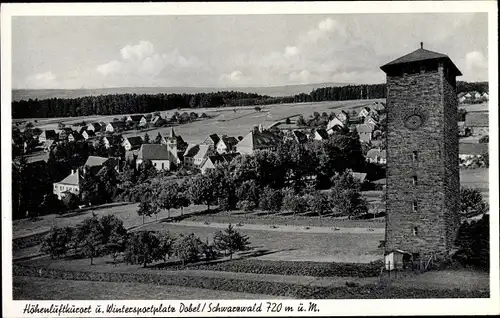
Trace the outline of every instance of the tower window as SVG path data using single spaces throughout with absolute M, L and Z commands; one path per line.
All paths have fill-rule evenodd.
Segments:
M 413 185 L 417 185 L 417 176 L 414 176 L 412 177 Z
M 412 207 L 413 211 L 413 212 L 417 212 L 418 209 L 417 205 L 417 201 L 413 201 Z
M 413 151 L 413 161 L 417 161 L 418 159 L 418 151 Z
M 418 227 L 413 227 L 412 231 L 414 236 L 418 236 Z

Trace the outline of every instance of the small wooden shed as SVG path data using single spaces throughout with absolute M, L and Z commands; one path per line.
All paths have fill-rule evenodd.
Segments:
M 389 251 L 387 252 L 384 258 L 385 265 L 385 269 L 389 271 L 396 270 L 394 269 L 399 270 L 403 269 L 404 264 L 410 260 L 412 256 L 413 255 L 409 252 L 397 249 L 393 249 L 395 250 Z

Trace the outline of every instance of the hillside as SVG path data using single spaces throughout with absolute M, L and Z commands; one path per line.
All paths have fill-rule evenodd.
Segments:
M 191 94 L 196 93 L 208 93 L 220 91 L 237 91 L 247 93 L 256 93 L 260 95 L 266 95 L 274 97 L 281 96 L 291 96 L 303 93 L 307 94 L 316 88 L 346 85 L 342 83 L 317 83 L 315 84 L 293 85 L 261 87 L 223 87 L 219 88 L 213 87 L 129 87 L 107 88 L 85 89 L 14 89 L 12 92 L 12 101 L 26 100 L 30 99 L 65 98 L 75 98 L 87 96 L 134 93 L 138 94 L 181 93 Z

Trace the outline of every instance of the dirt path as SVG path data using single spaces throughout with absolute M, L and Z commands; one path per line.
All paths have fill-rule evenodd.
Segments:
M 281 225 L 274 227 L 264 224 L 243 224 L 240 226 L 235 226 L 239 229 L 246 230 L 271 231 L 280 232 L 309 233 L 314 233 L 343 234 L 347 233 L 354 234 L 363 234 L 367 233 L 374 234 L 383 234 L 386 230 L 383 228 L 367 228 L 333 227 L 310 227 L 287 225 Z M 210 222 L 208 225 L 203 222 L 191 221 L 181 221 L 174 224 L 177 225 L 197 227 L 227 228 L 229 223 L 222 223 Z

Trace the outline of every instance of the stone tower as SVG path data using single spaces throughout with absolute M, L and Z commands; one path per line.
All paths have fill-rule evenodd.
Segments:
M 456 77 L 462 74 L 447 55 L 425 50 L 421 42 L 421 48 L 380 67 L 387 76 L 387 132 L 386 235 L 385 246 L 386 254 L 395 249 L 411 252 L 415 258 L 427 258 L 432 255 L 439 259 L 446 259 L 454 243 L 459 224 L 459 195 L 460 191 L 459 174 L 457 113 Z
M 171 128 L 170 135 L 165 138 L 166 140 L 166 145 L 171 155 L 170 159 L 169 157 L 170 162 L 174 164 L 174 165 L 178 165 L 180 164 L 180 160 L 178 157 L 178 150 L 177 137 L 175 133 L 173 128 Z

